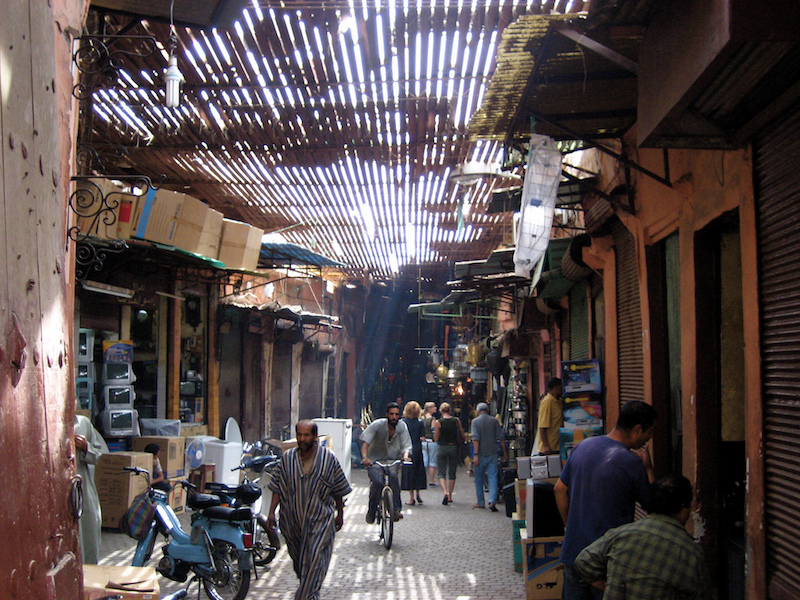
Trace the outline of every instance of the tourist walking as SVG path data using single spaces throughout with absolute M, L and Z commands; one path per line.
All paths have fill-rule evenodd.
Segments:
M 423 504 L 419 491 L 425 489 L 427 481 L 423 456 L 422 440 L 424 439 L 424 424 L 420 419 L 421 409 L 417 401 L 409 401 L 404 408 L 402 421 L 406 424 L 412 443 L 411 458 L 412 464 L 403 466 L 401 481 L 401 489 L 409 492 L 409 500 L 406 505 Z

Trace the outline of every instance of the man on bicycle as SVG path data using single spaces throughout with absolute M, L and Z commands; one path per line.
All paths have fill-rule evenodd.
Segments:
M 400 459 L 406 461 L 410 460 L 410 454 L 412 447 L 412 442 L 405 423 L 400 420 L 400 408 L 396 402 L 390 402 L 386 408 L 386 418 L 378 419 L 372 422 L 361 434 L 361 448 L 362 464 L 368 468 L 368 475 L 370 479 L 369 504 L 366 516 L 366 522 L 370 524 L 374 522 L 381 491 L 383 486 L 383 468 L 373 463 L 378 462 L 386 463 Z M 402 519 L 400 484 L 396 471 L 389 471 L 389 483 L 393 492 L 394 504 L 394 522 Z

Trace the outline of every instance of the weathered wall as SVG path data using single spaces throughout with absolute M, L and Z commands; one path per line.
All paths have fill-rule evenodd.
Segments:
M 5 3 L 0 26 L 0 256 L 0 421 L 0 477 L 6 483 L 0 492 L 0 501 L 7 508 L 0 513 L 3 543 L 0 549 L 0 586 L 3 598 L 74 599 L 81 597 L 80 554 L 76 522 L 69 504 L 69 492 L 74 469 L 73 424 L 74 392 L 70 387 L 70 373 L 73 366 L 71 346 L 71 294 L 67 285 L 71 271 L 65 251 L 65 212 L 74 126 L 71 95 L 72 81 L 69 68 L 71 36 L 81 28 L 88 2 L 57 0 L 52 3 L 38 1 Z

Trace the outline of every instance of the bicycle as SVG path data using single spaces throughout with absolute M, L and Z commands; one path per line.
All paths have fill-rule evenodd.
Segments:
M 396 460 L 389 464 L 383 464 L 376 461 L 374 464 L 381 467 L 383 476 L 383 484 L 375 516 L 375 521 L 379 527 L 379 538 L 387 550 L 391 549 L 393 538 L 393 530 L 395 509 L 393 495 L 393 491 L 389 483 L 389 476 L 391 471 L 399 477 L 398 471 L 403 461 Z

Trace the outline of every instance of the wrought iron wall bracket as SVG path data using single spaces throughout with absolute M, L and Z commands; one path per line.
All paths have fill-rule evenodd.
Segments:
M 79 99 L 88 99 L 97 88 L 103 87 L 112 88 L 116 86 L 119 78 L 119 73 L 125 62 L 127 56 L 138 60 L 153 55 L 158 49 L 156 38 L 152 36 L 132 35 L 83 35 L 77 41 L 77 47 L 72 58 L 74 63 L 83 76 L 82 81 L 73 87 L 73 95 Z M 117 47 L 117 42 L 125 41 L 124 49 Z
M 141 175 L 114 175 L 107 178 L 75 176 L 71 179 L 77 184 L 68 201 L 69 209 L 76 215 L 75 224 L 67 229 L 68 239 L 76 243 L 76 281 L 82 281 L 91 273 L 96 273 L 102 270 L 109 255 L 121 253 L 129 247 L 124 239 L 108 239 L 101 242 L 92 236 L 97 235 L 101 228 L 106 231 L 117 223 L 118 213 L 123 192 L 116 189 L 108 189 L 103 183 L 110 179 L 126 182 L 142 195 L 151 189 L 158 189 L 149 177 Z

